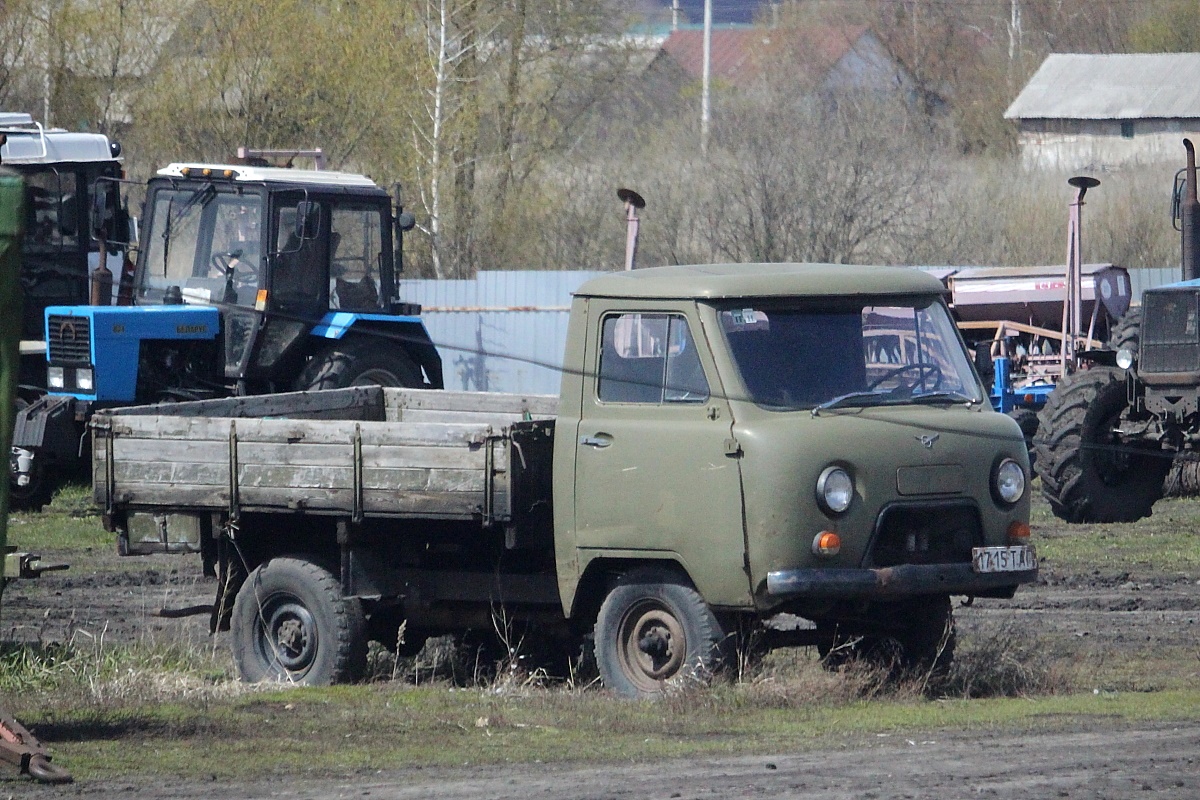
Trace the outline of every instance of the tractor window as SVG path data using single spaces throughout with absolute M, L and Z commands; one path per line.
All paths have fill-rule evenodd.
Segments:
M 76 192 L 76 176 L 71 173 L 61 173 L 57 170 L 50 169 L 24 173 L 26 197 L 26 247 L 31 250 L 45 250 L 77 247 L 78 242 L 78 198 Z
M 280 309 L 300 310 L 314 308 L 318 302 L 322 304 L 328 278 L 328 249 L 330 241 L 326 205 L 311 201 L 306 201 L 311 208 L 312 219 L 311 236 L 299 237 L 296 232 L 297 204 L 282 203 L 277 213 L 276 224 L 275 261 L 272 280 L 272 298 Z
M 250 307 L 255 303 L 261 265 L 260 196 L 219 190 L 210 183 L 199 188 L 163 189 L 153 195 L 149 219 L 142 238 L 145 247 L 139 295 L 150 302 L 161 302 L 178 288 L 180 300 L 187 303 L 223 303 Z
M 378 208 L 336 207 L 332 212 L 330 243 L 330 309 L 377 311 L 381 308 L 383 294 L 380 290 L 380 269 L 383 257 L 382 235 L 384 222 Z

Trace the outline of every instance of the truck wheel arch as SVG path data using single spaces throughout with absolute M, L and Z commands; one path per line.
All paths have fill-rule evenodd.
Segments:
M 570 619 L 575 623 L 575 627 L 586 627 L 590 632 L 605 598 L 625 575 L 639 569 L 650 568 L 670 575 L 676 580 L 694 588 L 695 584 L 688 572 L 677 559 L 668 554 L 657 557 L 650 557 L 637 559 L 600 557 L 590 561 L 577 584 L 570 607 Z

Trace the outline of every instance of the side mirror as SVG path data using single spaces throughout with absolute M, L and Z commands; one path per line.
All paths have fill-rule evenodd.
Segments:
M 90 221 L 90 232 L 93 239 L 106 242 L 112 255 L 120 251 L 120 245 L 132 245 L 135 241 L 133 228 L 127 209 L 109 202 L 113 199 L 109 186 L 110 181 L 99 179 L 93 187 L 91 198 Z
M 318 238 L 320 230 L 320 204 L 310 201 L 303 201 L 297 204 L 295 219 L 295 236 L 301 240 Z
M 406 232 L 413 229 L 416 222 L 415 217 L 411 212 L 403 211 L 395 219 L 397 230 L 400 232 Z
M 974 362 L 976 370 L 986 385 L 990 388 L 994 382 L 995 376 L 995 365 L 991 353 L 991 344 L 993 343 L 989 340 L 975 343 L 974 348 Z

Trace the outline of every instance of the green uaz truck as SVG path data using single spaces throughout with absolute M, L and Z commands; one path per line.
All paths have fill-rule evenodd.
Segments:
M 366 387 L 102 411 L 93 421 L 94 494 L 123 552 L 198 551 L 217 582 L 212 629 L 229 629 L 242 677 L 323 683 L 354 679 L 362 671 L 370 638 L 409 650 L 435 634 L 492 629 L 497 618 L 556 643 L 562 652 L 591 636 L 603 684 L 624 696 L 650 696 L 719 667 L 747 631 L 759 631 L 766 645 L 813 644 L 825 655 L 892 652 L 904 666 L 943 666 L 954 648 L 950 595 L 1007 598 L 1038 574 L 1029 536 L 1028 459 L 1016 422 L 993 411 L 935 279 L 913 269 L 860 266 L 763 264 L 672 267 L 613 273 L 586 283 L 574 297 L 559 397 Z

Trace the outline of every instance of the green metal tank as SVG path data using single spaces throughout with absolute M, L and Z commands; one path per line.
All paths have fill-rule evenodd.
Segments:
M 15 395 L 19 369 L 19 344 L 21 332 L 22 294 L 20 285 L 21 249 L 25 204 L 24 183 L 19 174 L 0 166 L 0 454 L 6 458 L 10 450 L 14 423 Z M 50 757 L 40 741 L 5 711 L 0 708 L 0 760 L 6 761 L 40 782 L 62 783 L 71 781 L 70 774 L 57 765 L 50 763 Z M 0 482 L 0 554 L 7 554 L 7 529 L 10 481 L 5 477 Z M 6 579 L 0 570 L 0 597 Z
M 14 396 L 19 368 L 18 350 L 21 331 L 22 300 L 19 282 L 21 237 L 24 220 L 24 191 L 22 178 L 13 171 L 0 167 L 0 454 L 7 456 L 10 449 L 14 420 Z M 7 521 L 9 502 L 9 480 L 0 481 L 0 553 L 7 552 Z

